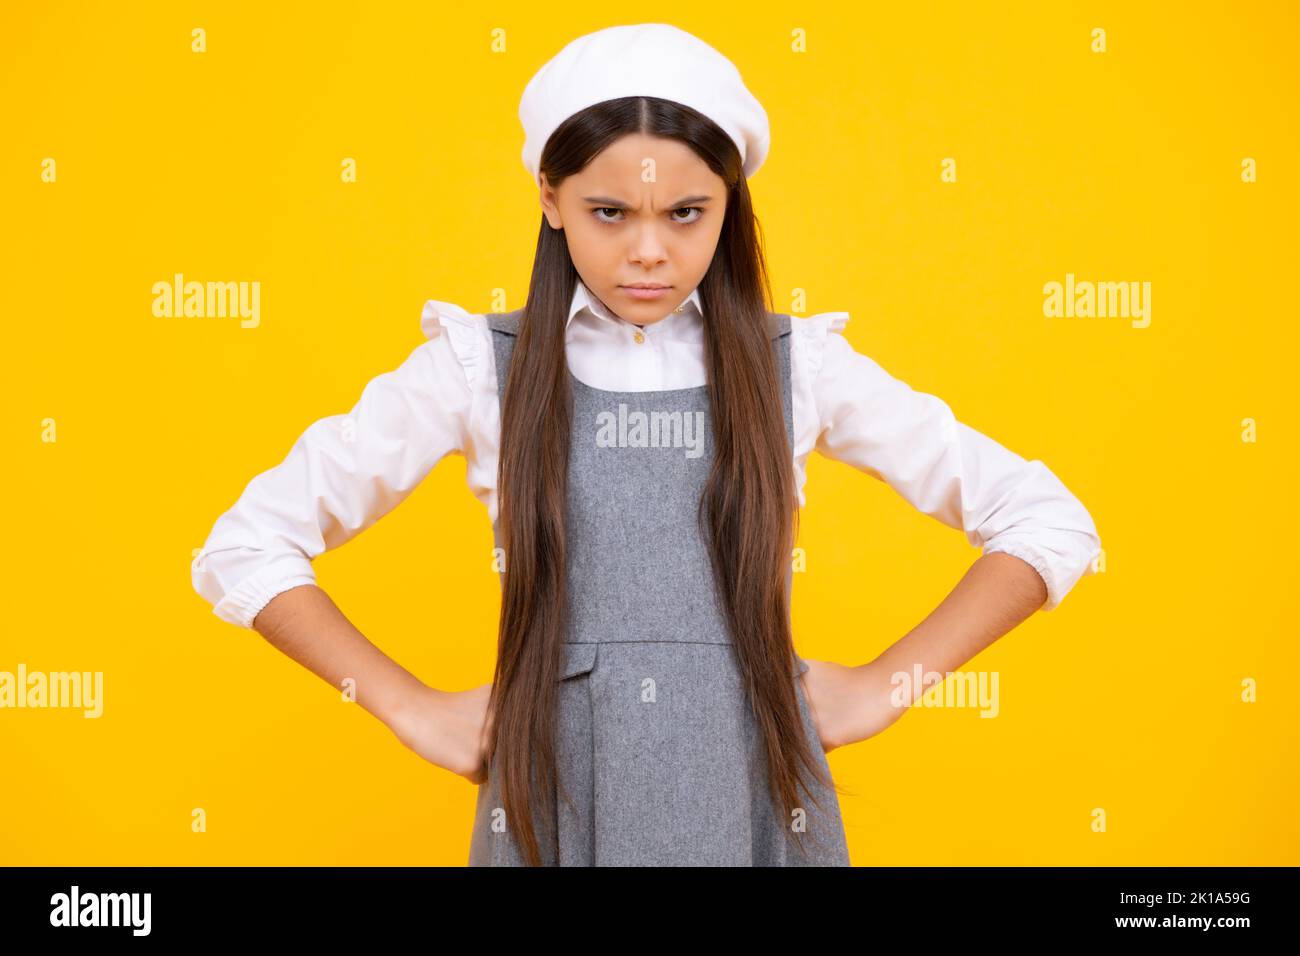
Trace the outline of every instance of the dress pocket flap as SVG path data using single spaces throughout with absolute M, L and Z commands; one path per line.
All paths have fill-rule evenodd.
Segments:
M 596 663 L 599 644 L 594 642 L 564 642 L 563 647 L 563 656 L 560 680 L 566 679 L 590 672 Z

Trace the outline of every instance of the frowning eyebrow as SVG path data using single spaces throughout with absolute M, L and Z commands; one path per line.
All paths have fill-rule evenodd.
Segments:
M 633 208 L 628 204 L 611 197 L 595 196 L 583 197 L 584 201 L 594 206 L 622 209 L 627 210 Z M 694 195 L 680 199 L 667 208 L 674 209 L 688 205 L 693 205 L 710 202 L 713 197 L 705 195 Z

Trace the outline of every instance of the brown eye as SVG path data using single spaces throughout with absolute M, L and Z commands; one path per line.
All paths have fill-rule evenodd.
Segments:
M 618 220 L 610 220 L 601 218 L 599 214 L 606 211 L 615 213 L 619 213 L 622 211 L 614 207 L 595 207 L 592 211 L 599 222 L 608 223 L 613 222 Z
M 676 221 L 682 224 L 691 224 L 699 220 L 702 216 L 704 211 L 702 207 L 683 207 L 673 212 L 690 212 L 692 211 L 700 213 L 695 218 L 688 220 L 677 219 Z

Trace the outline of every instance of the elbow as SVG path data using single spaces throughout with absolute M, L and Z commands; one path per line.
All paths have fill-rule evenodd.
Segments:
M 224 595 L 218 578 L 209 565 L 211 554 L 206 547 L 193 550 L 190 568 L 191 585 L 194 591 L 210 604 L 215 604 Z
M 1079 500 L 1075 497 L 1074 504 L 1079 519 L 1073 529 L 1077 544 L 1075 548 L 1080 565 L 1078 572 L 1078 577 L 1099 572 L 1103 563 L 1101 539 L 1093 516 Z
M 1050 611 L 1059 606 L 1081 578 L 1097 571 L 1101 552 L 1099 536 L 1089 520 L 1086 524 L 1067 527 L 1055 526 L 1021 526 L 990 538 L 982 549 L 984 554 L 1003 552 L 1022 559 L 1036 570 L 1046 586 L 1048 597 L 1039 610 Z
M 285 590 L 305 584 L 315 584 L 316 579 L 311 559 L 305 552 L 295 549 L 273 551 L 249 548 L 210 550 L 204 548 L 196 554 L 190 567 L 193 589 L 212 606 L 214 615 L 223 621 L 251 630 L 254 619 L 270 600 Z
M 1084 574 L 1095 574 L 1104 570 L 1104 554 L 1099 535 L 1095 529 L 1088 533 L 1085 548 L 1085 559 Z

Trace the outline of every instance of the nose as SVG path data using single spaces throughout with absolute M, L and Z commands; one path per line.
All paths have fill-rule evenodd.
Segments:
M 636 231 L 629 253 L 629 262 L 636 264 L 648 269 L 661 264 L 667 260 L 667 248 L 654 222 L 642 224 Z

